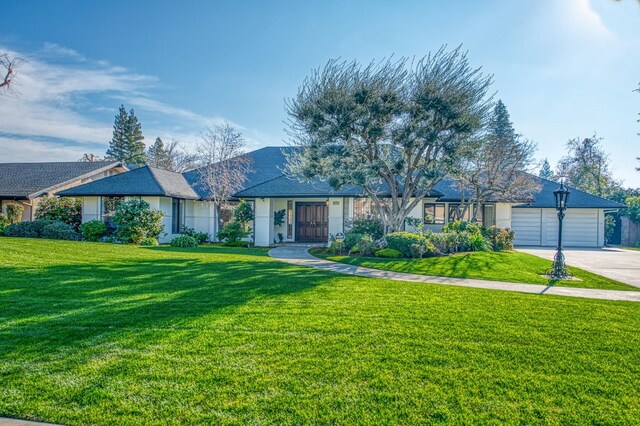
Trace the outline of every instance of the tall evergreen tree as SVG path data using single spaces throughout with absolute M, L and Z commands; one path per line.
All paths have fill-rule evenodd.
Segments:
M 151 166 L 164 169 L 169 169 L 166 167 L 167 159 L 167 153 L 163 142 L 161 138 L 157 137 L 153 145 L 148 148 L 147 153 L 147 163 Z
M 123 104 L 121 105 L 115 119 L 113 129 L 113 135 L 107 153 L 107 157 L 120 161 L 126 164 L 130 164 L 143 165 L 146 159 L 145 154 L 144 136 L 142 135 L 141 126 L 132 108 L 128 114 Z
M 548 179 L 552 179 L 553 177 L 553 173 L 549 163 L 547 159 L 545 158 L 540 170 L 539 175 L 541 178 Z

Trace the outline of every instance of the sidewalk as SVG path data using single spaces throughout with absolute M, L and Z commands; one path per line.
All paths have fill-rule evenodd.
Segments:
M 269 251 L 269 257 L 288 263 L 301 266 L 306 266 L 328 271 L 364 277 L 403 281 L 458 286 L 536 294 L 546 294 L 562 296 L 608 300 L 640 302 L 640 292 L 611 290 L 577 288 L 506 282 L 433 276 L 387 271 L 344 264 L 317 258 L 308 253 L 308 248 L 304 247 L 278 247 Z

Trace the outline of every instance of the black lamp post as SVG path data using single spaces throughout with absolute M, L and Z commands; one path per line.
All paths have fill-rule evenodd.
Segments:
M 558 242 L 557 251 L 554 257 L 553 269 L 552 269 L 549 274 L 553 279 L 563 279 L 569 277 L 570 275 L 566 268 L 564 255 L 562 252 L 562 229 L 563 219 L 565 215 L 564 211 L 566 210 L 570 191 L 564 187 L 564 184 L 561 180 L 560 187 L 554 191 L 555 205 L 559 222 Z

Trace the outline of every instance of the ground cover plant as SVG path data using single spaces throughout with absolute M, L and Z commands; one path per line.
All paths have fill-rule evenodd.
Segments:
M 611 279 L 576 268 L 568 267 L 578 280 L 551 280 L 543 276 L 551 267 L 551 261 L 529 254 L 518 252 L 476 252 L 460 253 L 439 257 L 407 259 L 403 258 L 390 259 L 386 258 L 362 257 L 329 254 L 321 250 L 316 250 L 312 254 L 334 261 L 354 265 L 378 269 L 417 274 L 450 277 L 483 279 L 487 280 L 562 286 L 619 290 L 640 291 L 640 289 Z
M 640 304 L 538 295 L 390 281 L 339 275 L 278 262 L 266 256 L 266 250 L 212 246 L 193 248 L 154 247 L 27 239 L 0 238 L 0 416 L 30 418 L 66 424 L 377 424 L 472 423 L 633 424 L 640 416 Z

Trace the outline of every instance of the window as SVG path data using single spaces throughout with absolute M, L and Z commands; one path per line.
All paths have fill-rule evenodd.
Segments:
M 380 219 L 381 216 L 374 202 L 369 198 L 354 198 L 354 210 L 353 219 L 359 219 L 363 218 L 368 219 Z M 383 205 L 385 203 L 383 199 L 382 201 Z
M 471 206 L 468 206 L 464 212 L 460 211 L 461 208 L 459 203 L 450 203 L 448 211 L 448 222 L 452 222 L 459 219 L 470 220 L 471 216 Z
M 184 224 L 184 215 L 183 211 L 184 207 L 184 203 L 182 199 L 172 198 L 172 234 L 176 234 L 180 233 Z
M 293 236 L 293 201 L 288 199 L 287 204 L 287 238 L 292 240 Z
M 484 205 L 482 211 L 483 209 L 483 218 L 481 222 L 482 222 L 484 226 L 488 227 L 496 225 L 495 224 L 495 206 L 493 205 Z
M 425 203 L 424 206 L 423 219 L 425 224 L 445 224 L 445 207 L 444 203 Z
M 102 220 L 106 223 L 111 224 L 112 222 L 113 216 L 115 213 L 117 206 L 124 202 L 124 197 L 101 197 L 101 205 L 102 203 L 101 210 Z

